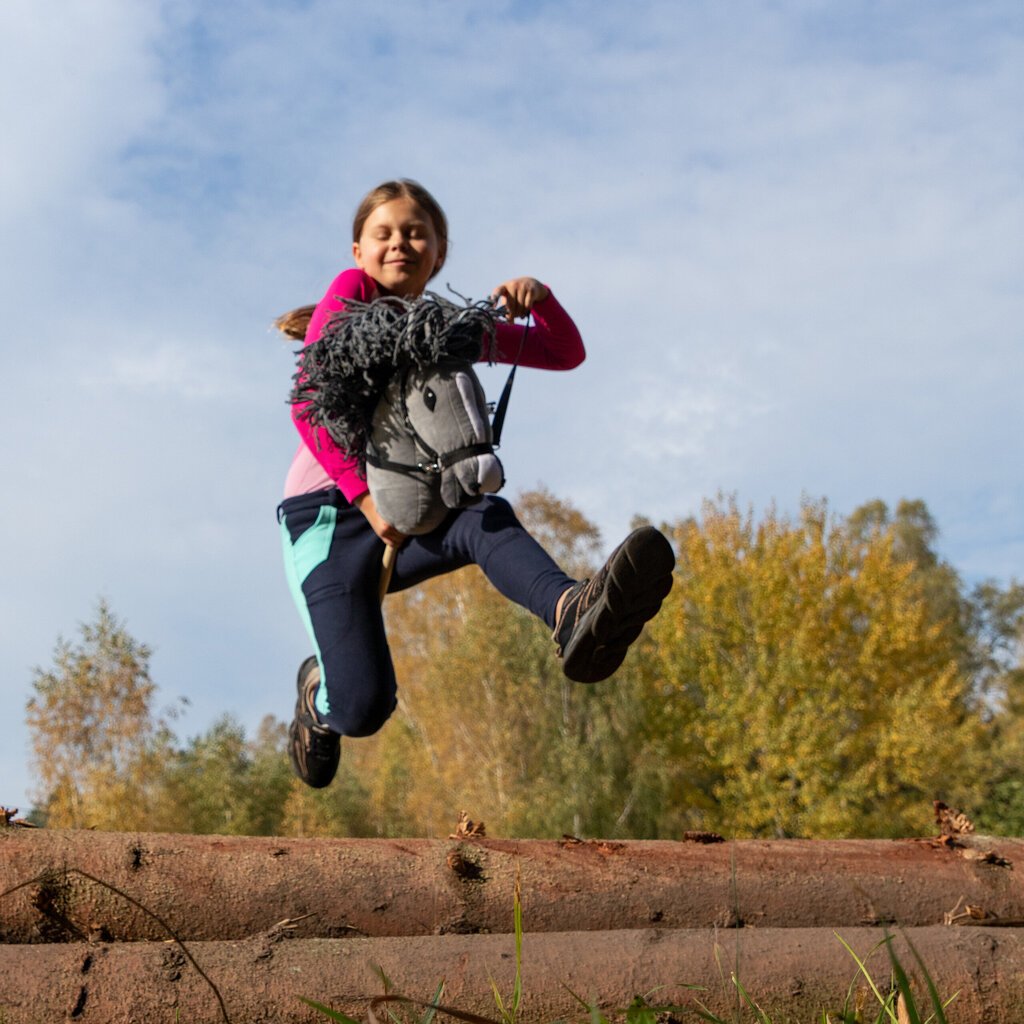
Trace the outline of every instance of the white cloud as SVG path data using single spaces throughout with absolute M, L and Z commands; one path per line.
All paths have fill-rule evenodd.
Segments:
M 6 0 L 0 12 L 0 35 L 4 40 L 4 59 L 0 63 L 0 119 L 4 126 L 4 159 L 0 163 L 0 219 L 22 218 L 49 205 L 91 196 L 103 186 L 92 175 L 160 110 L 161 94 L 151 47 L 160 28 L 159 5 L 138 4 L 128 0 L 61 0 L 44 6 L 28 0 Z

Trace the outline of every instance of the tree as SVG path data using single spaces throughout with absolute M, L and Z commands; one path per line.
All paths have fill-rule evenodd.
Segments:
M 970 748 L 980 735 L 971 700 L 971 681 L 962 668 L 960 633 L 935 617 L 930 595 L 912 560 L 899 556 L 899 536 L 891 524 L 854 517 L 852 522 L 832 522 L 823 503 L 806 502 L 796 523 L 769 511 L 759 525 L 740 513 L 734 500 L 705 504 L 702 519 L 679 522 L 674 531 L 680 554 L 677 585 L 654 629 L 666 678 L 675 692 L 669 717 L 698 734 L 704 751 L 682 769 L 707 780 L 714 803 L 706 815 L 707 826 L 739 835 L 900 835 L 929 827 L 930 799 L 963 793 Z
M 709 829 L 735 836 L 890 836 L 932 830 L 931 799 L 965 805 L 982 829 L 1024 832 L 1024 585 L 983 582 L 968 592 L 956 571 L 936 553 L 937 528 L 924 502 L 867 503 L 845 519 L 830 515 L 825 502 L 805 502 L 797 518 L 741 513 L 734 499 L 706 503 L 700 517 L 667 525 L 679 555 L 674 590 L 613 678 L 591 687 L 571 683 L 561 672 L 547 626 L 497 593 L 474 566 L 387 598 L 385 609 L 399 684 L 399 707 L 392 721 L 374 738 L 342 741 L 342 766 L 331 788 L 309 791 L 290 772 L 285 725 L 268 716 L 252 738 L 227 715 L 182 745 L 155 711 L 148 648 L 132 638 L 103 602 L 75 644 L 58 640 L 51 669 L 36 669 L 28 710 L 42 811 L 55 826 L 260 834 L 387 836 L 448 834 L 464 809 L 498 835 L 672 838 L 689 829 Z M 588 575 L 599 561 L 600 533 L 573 505 L 540 490 L 519 497 L 519 517 L 572 576 Z
M 854 512 L 850 519 L 851 529 L 863 536 L 872 529 L 890 532 L 896 555 L 913 564 L 913 574 L 920 584 L 932 621 L 955 641 L 960 669 L 971 682 L 970 700 L 985 729 L 964 771 L 978 780 L 971 808 L 979 828 L 1003 834 L 1024 834 L 1024 786 L 1019 775 L 1024 756 L 1024 585 L 1012 580 L 1004 586 L 992 580 L 981 581 L 968 590 L 958 573 L 935 552 L 939 529 L 922 501 L 900 501 L 893 515 L 881 501 L 866 504 Z
M 1004 588 L 989 580 L 974 587 L 969 601 L 972 668 L 976 687 L 981 696 L 989 743 L 978 771 L 985 788 L 977 819 L 978 826 L 984 830 L 1006 835 L 1024 835 L 1024 782 L 1020 768 L 1024 761 L 1024 585 L 1013 581 Z
M 160 778 L 157 766 L 166 753 L 170 735 L 165 722 L 152 716 L 155 687 L 149 676 L 150 649 L 133 638 L 103 600 L 98 605 L 95 621 L 80 626 L 80 640 L 74 644 L 59 638 L 55 649 L 52 669 L 34 669 L 33 694 L 27 704 L 27 720 L 32 737 L 34 764 L 39 782 L 38 798 L 51 827 L 143 828 L 153 802 L 154 780 Z
M 374 821 L 365 787 L 349 765 L 343 762 L 332 784 L 322 789 L 311 789 L 289 771 L 288 787 L 281 810 L 280 827 L 276 834 L 292 836 L 318 837 L 337 836 L 366 836 L 374 834 Z M 343 758 L 348 745 L 343 740 Z
M 244 727 L 226 714 L 202 734 L 189 740 L 184 749 L 173 751 L 168 757 L 160 780 L 153 815 L 155 829 L 174 832 L 261 835 L 277 834 L 280 830 L 292 776 L 285 749 L 286 727 L 272 716 L 264 717 L 253 740 L 247 738 Z
M 399 682 L 401 733 L 390 723 L 378 749 L 409 765 L 405 813 L 430 835 L 449 832 L 462 808 L 485 820 L 494 832 L 506 835 L 631 834 L 641 805 L 650 752 L 633 737 L 649 712 L 633 683 L 640 661 L 636 653 L 614 679 L 588 688 L 568 681 L 561 672 L 547 626 L 494 592 L 478 569 L 472 568 L 434 580 L 385 603 Z M 573 576 L 593 572 L 600 538 L 596 527 L 570 505 L 541 490 L 521 496 L 516 505 L 524 524 Z

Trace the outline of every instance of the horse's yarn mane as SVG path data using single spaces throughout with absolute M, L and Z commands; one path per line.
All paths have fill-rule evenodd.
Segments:
M 411 301 L 390 295 L 368 303 L 345 299 L 345 308 L 331 316 L 317 341 L 301 350 L 289 400 L 293 404 L 309 403 L 298 414 L 315 426 L 324 426 L 335 443 L 363 466 L 375 408 L 396 371 L 411 365 L 419 369 L 451 358 L 475 362 L 483 356 L 492 362 L 495 356 L 496 325 L 505 314 L 490 301 L 466 302 L 460 306 L 432 292 Z

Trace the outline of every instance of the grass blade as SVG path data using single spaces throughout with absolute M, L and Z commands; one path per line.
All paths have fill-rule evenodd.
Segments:
M 592 1024 L 609 1024 L 608 1020 L 601 1013 L 596 1003 L 589 1003 L 562 981 L 562 987 L 587 1011 Z
M 883 1010 L 881 1017 L 887 1015 L 893 1024 L 899 1024 L 897 1018 L 890 1005 L 893 997 L 883 998 L 879 990 L 865 964 L 838 932 L 833 932 L 837 939 L 844 947 L 855 962 L 868 983 Z M 870 950 L 868 956 L 875 952 L 878 948 L 891 942 L 891 936 L 887 936 Z
M 437 988 L 431 1001 L 431 1005 L 422 1018 L 421 1024 L 432 1024 L 433 1020 L 435 1016 L 445 988 L 445 980 L 441 979 Z
M 888 951 L 893 971 L 899 991 L 902 997 L 902 1004 L 909 1019 L 909 1024 L 922 1024 L 911 990 L 909 980 L 896 954 L 890 941 L 888 945 Z
M 930 1016 L 929 1020 L 935 1019 L 938 1024 L 948 1024 L 944 1009 L 956 998 L 959 993 L 954 993 L 946 1002 L 942 1001 L 932 978 L 927 970 L 923 961 L 916 948 L 905 933 L 902 934 L 924 976 L 932 1003 L 934 1014 Z
M 703 1004 L 697 1001 L 693 1010 L 701 1019 L 707 1021 L 711 1024 L 729 1024 L 724 1019 L 714 1014 Z
M 333 1010 L 315 1001 L 299 996 L 301 1001 L 324 1015 L 329 1019 L 342 1024 L 360 1024 L 362 1023 L 338 1011 Z
M 770 1020 L 762 1009 L 754 1002 L 738 977 L 734 974 L 731 980 L 740 994 L 743 1000 L 754 1013 L 757 1019 L 757 1024 L 771 1024 Z

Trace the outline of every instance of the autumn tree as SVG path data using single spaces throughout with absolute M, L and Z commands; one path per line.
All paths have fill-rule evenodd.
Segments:
M 714 804 L 704 817 L 708 825 L 736 835 L 900 835 L 926 828 L 931 798 L 962 794 L 968 753 L 979 735 L 969 679 L 963 669 L 959 631 L 935 615 L 935 601 L 913 559 L 900 552 L 898 532 L 886 521 L 832 521 L 823 503 L 805 502 L 796 522 L 769 511 L 758 524 L 731 500 L 705 504 L 701 520 L 682 521 L 673 530 L 680 554 L 677 585 L 654 629 L 667 687 L 673 692 L 667 717 L 696 732 L 704 749 L 694 763 L 680 763 L 679 771 L 693 770 L 709 782 Z
M 155 768 L 166 749 L 169 733 L 165 722 L 153 715 L 154 686 L 149 673 L 150 648 L 134 639 L 101 600 L 94 622 L 81 625 L 78 643 L 58 639 L 52 668 L 34 670 L 33 693 L 27 704 L 27 722 L 31 733 L 39 803 L 51 827 L 144 828 L 153 802 L 153 780 L 160 777 Z
M 386 602 L 390 636 L 400 682 L 400 707 L 406 759 L 414 767 L 407 793 L 410 811 L 434 835 L 451 827 L 460 809 L 468 809 L 502 834 L 544 836 L 573 832 L 609 834 L 621 829 L 635 803 L 632 738 L 637 699 L 619 672 L 616 680 L 587 688 L 563 677 L 548 627 L 495 592 L 476 568 L 470 568 L 430 582 Z M 515 506 L 525 525 L 572 575 L 581 576 L 595 570 L 600 539 L 597 528 L 570 505 L 541 490 L 521 496 Z
M 1024 585 L 1012 580 L 1005 585 L 989 578 L 967 587 L 957 571 L 937 554 L 938 527 L 923 502 L 903 500 L 893 510 L 880 501 L 869 502 L 853 512 L 848 524 L 859 537 L 880 529 L 892 536 L 894 554 L 913 565 L 913 575 L 919 584 L 931 618 L 956 647 L 961 671 L 970 681 L 970 699 L 984 730 L 961 771 L 976 780 L 970 810 L 980 828 L 1001 834 L 1024 835 L 1024 788 L 1019 769 L 1024 757 Z
M 561 672 L 548 627 L 498 594 L 474 566 L 387 598 L 384 610 L 399 682 L 399 708 L 376 737 L 342 740 L 342 765 L 332 787 L 314 792 L 294 778 L 288 761 L 285 724 L 267 717 L 253 736 L 228 716 L 182 744 L 155 712 L 148 648 L 134 640 L 103 603 L 76 643 L 57 642 L 52 669 L 36 670 L 28 710 L 41 802 L 51 825 L 309 836 L 446 835 L 464 808 L 497 835 L 671 838 L 700 827 L 735 836 L 884 836 L 929 831 L 932 798 L 963 804 L 984 829 L 1024 833 L 1024 724 L 1024 585 L 983 582 L 970 590 L 936 551 L 937 528 L 923 502 L 869 502 L 844 519 L 830 514 L 824 502 L 805 502 L 795 519 L 768 510 L 760 519 L 721 498 L 668 528 L 678 553 L 675 588 L 613 678 L 591 687 L 572 683 Z M 519 497 L 519 517 L 572 576 L 586 576 L 600 564 L 600 533 L 573 505 L 540 490 Z

